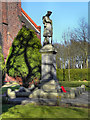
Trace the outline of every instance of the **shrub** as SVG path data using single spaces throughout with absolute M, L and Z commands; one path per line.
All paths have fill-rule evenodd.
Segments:
M 6 68 L 5 70 L 6 67 L 5 66 L 4 57 L 2 53 L 2 49 L 0 45 L 0 73 L 2 81 L 2 86 L 4 83 L 5 76 L 5 72 Z
M 79 87 L 83 84 L 84 85 L 88 88 L 89 88 L 90 81 L 85 82 L 83 81 L 78 82 L 80 81 L 59 81 L 59 83 L 61 86 L 68 87 Z
M 23 82 L 23 86 L 28 87 L 28 83 L 35 77 L 40 78 L 40 70 L 41 66 L 40 68 L 41 62 L 41 56 L 39 52 L 39 51 L 41 47 L 40 41 L 37 37 L 34 31 L 25 27 L 26 26 L 23 26 L 14 40 L 10 49 L 9 54 L 7 58 L 6 64 L 7 72 L 8 75 L 13 77 L 17 77 L 17 76 L 22 78 Z
M 77 81 L 81 80 L 79 81 L 88 80 L 88 76 L 89 72 L 88 74 L 88 69 L 70 69 L 70 81 Z M 64 81 L 62 80 L 69 81 L 68 69 L 63 69 L 65 70 L 61 69 L 57 69 L 57 79 L 60 81 Z

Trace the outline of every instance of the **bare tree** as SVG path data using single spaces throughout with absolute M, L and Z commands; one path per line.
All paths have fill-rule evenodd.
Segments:
M 65 43 L 65 45 L 67 49 L 67 56 L 68 66 L 68 70 L 69 82 L 70 80 L 70 43 L 71 35 L 70 28 L 68 28 L 67 32 L 64 32 L 62 36 L 63 39 Z M 66 51 L 65 50 L 65 52 L 66 52 Z
M 79 27 L 74 29 L 74 32 L 72 34 L 71 39 L 75 41 L 78 41 L 78 44 L 80 48 L 83 53 L 82 59 L 83 61 L 83 68 L 88 68 L 88 25 L 86 21 L 85 22 L 85 18 L 81 18 L 83 19 L 80 19 L 79 23 Z

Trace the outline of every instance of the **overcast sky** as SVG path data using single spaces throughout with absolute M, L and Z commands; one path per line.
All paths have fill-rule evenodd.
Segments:
M 77 27 L 78 27 L 78 23 L 80 19 L 84 17 L 88 23 L 88 2 L 22 2 L 22 7 L 25 11 L 33 20 L 38 26 L 41 26 L 41 40 L 43 43 L 43 32 L 44 26 L 42 22 L 42 17 L 46 14 L 48 10 L 51 11 L 52 11 L 52 15 L 50 17 L 53 21 L 53 41 L 56 42 L 56 41 L 60 43 L 62 41 L 63 41 L 62 37 L 62 33 L 68 29 L 69 26 L 71 30 L 72 28 Z

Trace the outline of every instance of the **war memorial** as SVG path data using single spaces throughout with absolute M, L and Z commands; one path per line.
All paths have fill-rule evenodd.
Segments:
M 12 118 L 25 120 L 28 118 L 32 120 L 32 118 L 37 119 L 56 118 L 83 118 L 87 119 L 90 117 L 89 114 L 90 105 L 89 96 L 90 95 L 89 66 L 90 61 L 88 55 L 89 57 L 88 47 L 89 49 L 90 43 L 88 37 L 88 33 L 87 12 L 85 12 L 85 5 L 87 9 L 86 3 L 73 3 L 51 2 L 47 3 L 47 2 L 43 3 L 31 2 L 25 3 L 19 0 L 14 2 L 1 2 L 0 7 L 1 5 L 1 13 L 2 17 L 0 30 L 1 30 L 0 34 L 1 38 L 0 52 L 1 60 L 0 65 L 1 63 L 1 68 L 0 72 L 1 74 L 0 101 L 0 119 L 8 118 L 7 119 Z M 77 20 L 82 14 L 86 17 L 79 20 L 79 24 Z M 65 27 L 71 27 L 68 29 Z M 80 4 L 82 7 L 81 9 Z
M 53 35 L 53 30 L 52 19 L 51 21 L 50 16 L 52 13 L 51 11 L 47 11 L 47 14 L 41 19 L 43 19 L 44 29 L 43 35 L 44 39 L 43 45 L 39 52 L 41 53 L 41 58 L 42 56 L 41 63 L 41 78 L 40 82 L 37 87 L 34 86 L 31 88 L 20 87 L 19 90 L 12 91 L 9 87 L 7 90 L 7 94 L 6 96 L 8 100 L 8 103 L 18 104 L 22 104 L 33 103 L 43 105 L 59 105 L 63 103 L 68 104 L 73 104 L 73 100 L 76 105 L 78 101 L 77 97 L 78 98 L 84 91 L 85 93 L 85 85 L 83 85 L 79 87 L 74 88 L 64 87 L 66 88 L 62 87 L 66 90 L 64 92 L 62 88 L 59 83 L 56 76 L 56 57 L 57 51 L 53 45 L 53 39 L 52 41 Z M 88 101 L 84 100 L 85 103 L 87 104 Z M 76 100 L 76 104 L 75 102 Z

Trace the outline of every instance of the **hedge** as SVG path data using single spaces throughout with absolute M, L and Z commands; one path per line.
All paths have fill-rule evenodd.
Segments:
M 37 37 L 34 31 L 30 29 L 25 27 L 26 26 L 23 26 L 18 33 L 16 37 L 15 37 L 11 47 L 10 46 L 9 54 L 6 60 L 6 71 L 9 76 L 17 78 L 15 77 L 21 77 L 23 82 L 24 87 L 28 87 L 29 86 L 29 82 L 30 82 L 35 78 L 36 78 L 40 79 L 41 73 L 40 74 L 41 68 L 41 55 L 39 51 L 41 49 L 41 45 L 40 41 Z
M 90 81 L 84 81 L 86 82 L 82 81 L 78 82 L 80 81 L 69 81 L 71 82 L 67 81 L 59 81 L 60 86 L 69 87 L 81 87 L 79 86 L 84 85 L 89 88 L 90 82 Z
M 70 81 L 81 81 L 85 80 L 89 81 L 88 77 L 90 73 L 89 74 L 89 69 L 70 69 Z M 68 69 L 57 69 L 57 79 L 60 81 L 69 81 L 69 78 Z
M 4 57 L 2 53 L 2 47 L 0 45 L 0 76 L 1 74 L 0 78 L 2 79 L 2 83 L 1 81 L 0 84 L 4 85 L 2 84 L 4 84 L 5 74 L 5 70 L 6 70 L 5 66 Z

